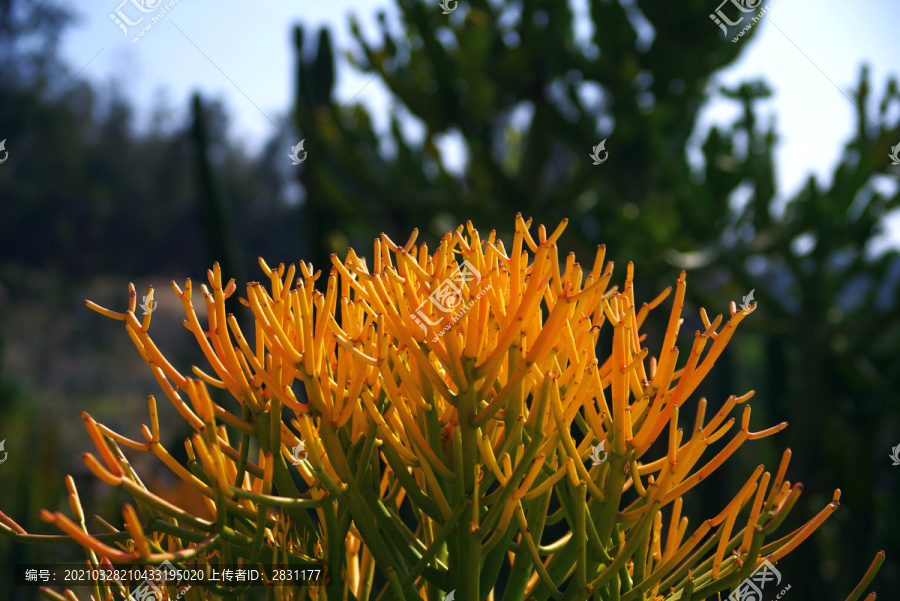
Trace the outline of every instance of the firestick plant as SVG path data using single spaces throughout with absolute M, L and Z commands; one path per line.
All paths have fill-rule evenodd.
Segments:
M 40 516 L 66 533 L 55 537 L 31 535 L 0 512 L 0 530 L 19 541 L 76 543 L 84 547 L 91 565 L 171 562 L 181 567 L 316 561 L 330 565 L 329 583 L 321 588 L 271 584 L 270 599 L 372 599 L 547 600 L 694 600 L 723 597 L 764 565 L 774 565 L 802 542 L 837 509 L 840 493 L 804 526 L 770 541 L 796 503 L 803 487 L 785 480 L 791 452 L 786 450 L 774 474 L 760 464 L 719 513 L 692 527 L 683 515 L 683 495 L 721 466 L 743 443 L 779 433 L 785 423 L 755 433 L 749 429 L 751 392 L 729 397 L 710 419 L 706 400 L 693 395 L 753 305 L 711 319 L 700 309 L 705 331 L 696 333 L 687 353 L 675 346 L 685 297 L 685 273 L 678 278 L 662 346 L 652 358 L 640 330 L 649 313 L 671 296 L 671 288 L 639 307 L 635 298 L 631 263 L 621 286 L 611 286 L 613 267 L 600 246 L 590 268 L 583 268 L 571 254 L 560 261 L 557 244 L 566 223 L 551 233 L 518 217 L 509 248 L 492 233 L 484 240 L 471 224 L 446 234 L 432 254 L 413 236 L 401 246 L 384 235 L 376 241 L 371 263 L 352 250 L 324 276 L 305 263 L 272 269 L 259 260 L 270 287 L 250 282 L 241 301 L 256 318 L 251 332 L 244 332 L 224 304 L 239 288 L 215 267 L 200 290 L 208 319 L 205 328 L 198 319 L 192 282 L 173 287 L 186 311 L 185 327 L 194 334 L 210 365 L 185 375 L 167 361 L 149 334 L 152 313 L 136 316 L 136 293 L 132 285 L 127 312 L 120 313 L 86 302 L 96 312 L 122 322 L 168 398 L 195 433 L 185 441 L 189 463 L 182 466 L 162 444 L 155 397 L 149 397 L 149 425 L 142 426 L 143 441 L 115 432 L 82 413 L 98 454 L 84 454 L 84 463 L 98 478 L 132 496 L 118 528 L 95 515 L 96 535 L 89 531 L 73 480 L 67 477 L 72 515 L 44 510 Z M 195 515 L 149 492 L 129 463 L 122 449 L 152 453 L 201 497 L 213 518 Z M 448 316 L 429 297 L 458 267 L 467 260 L 481 277 L 462 280 L 458 312 Z M 92 599 L 122 599 L 124 587 L 103 581 L 95 586 Z M 861 598 L 884 559 L 881 551 L 848 601 Z M 227 598 L 229 591 L 196 584 L 186 598 Z M 612 351 L 598 356 L 598 337 L 611 330 Z M 211 400 L 209 386 L 227 391 L 231 400 L 223 406 Z M 558 523 L 568 532 L 556 541 L 546 541 L 545 530 Z M 704 458 L 709 446 L 729 435 L 731 440 L 714 456 Z M 76 599 L 74 593 L 47 592 L 49 599 Z M 307 456 L 295 460 L 301 442 Z

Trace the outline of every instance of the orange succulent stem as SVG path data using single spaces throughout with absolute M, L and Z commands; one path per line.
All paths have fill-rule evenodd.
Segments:
M 885 555 L 884 551 L 879 551 L 867 571 L 858 585 L 854 589 L 847 598 L 846 601 L 857 601 L 870 585 L 885 559 Z M 875 598 L 875 593 L 871 593 L 871 595 L 867 597 L 867 601 Z

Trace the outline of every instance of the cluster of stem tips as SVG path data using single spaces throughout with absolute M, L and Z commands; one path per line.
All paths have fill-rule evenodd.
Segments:
M 183 465 L 162 445 L 156 398 L 149 396 L 149 422 L 136 437 L 120 434 L 81 413 L 97 451 L 82 458 L 96 477 L 131 496 L 118 527 L 95 515 L 91 534 L 71 475 L 66 478 L 72 515 L 42 510 L 41 518 L 63 530 L 63 535 L 31 535 L 0 512 L 0 531 L 22 541 L 53 538 L 84 547 L 90 566 L 173 563 L 182 566 L 324 563 L 329 575 L 323 586 L 268 585 L 268 599 L 379 600 L 455 600 L 684 601 L 721 598 L 767 561 L 774 565 L 811 535 L 838 507 L 840 490 L 816 516 L 794 531 L 768 541 L 797 502 L 803 486 L 785 480 L 791 452 L 785 451 L 774 475 L 760 464 L 718 514 L 692 526 L 683 514 L 683 496 L 729 459 L 742 444 L 778 433 L 786 424 L 750 431 L 751 392 L 726 399 L 710 418 L 706 400 L 693 395 L 753 306 L 711 319 L 700 309 L 704 330 L 696 333 L 686 359 L 676 344 L 685 297 L 685 273 L 680 273 L 659 354 L 651 357 L 640 330 L 648 314 L 672 295 L 672 287 L 638 307 L 630 263 L 622 287 L 611 285 L 613 266 L 600 245 L 589 270 L 570 255 L 560 260 L 557 243 L 567 223 L 550 232 L 518 217 L 509 248 L 492 233 L 485 239 L 469 224 L 445 235 L 432 255 L 415 233 L 401 246 L 384 235 L 375 241 L 371 264 L 352 250 L 324 276 L 305 263 L 272 269 L 259 260 L 269 286 L 249 282 L 240 303 L 253 312 L 253 332 L 243 331 L 224 303 L 239 289 L 215 264 L 197 300 L 191 281 L 173 287 L 185 310 L 184 326 L 194 335 L 210 366 L 183 374 L 165 358 L 149 334 L 152 313 L 137 316 L 134 286 L 124 314 L 85 301 L 97 313 L 121 321 L 170 402 L 195 432 L 184 442 L 189 461 Z M 201 499 L 209 513 L 199 516 L 151 492 L 126 459 L 126 451 L 150 452 Z M 241 591 L 221 584 L 191 588 L 184 599 L 240 598 Z M 129 598 L 125 584 L 103 581 L 89 593 L 94 601 Z M 880 552 L 849 601 L 860 598 L 885 557 Z M 78 599 L 72 591 L 45 591 L 49 599 Z M 192 302 L 204 302 L 207 325 L 202 325 Z M 612 348 L 596 352 L 602 333 Z M 228 392 L 211 396 L 210 387 Z

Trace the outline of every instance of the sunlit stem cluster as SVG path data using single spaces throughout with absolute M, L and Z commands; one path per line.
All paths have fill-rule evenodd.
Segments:
M 89 534 L 71 477 L 68 482 L 74 520 L 60 512 L 40 514 L 87 550 L 90 564 L 175 561 L 190 564 L 323 561 L 331 567 L 330 584 L 322 589 L 278 587 L 275 598 L 380 599 L 437 599 L 452 590 L 461 601 L 503 598 L 586 600 L 703 599 L 735 586 L 765 560 L 775 563 L 802 543 L 837 507 L 840 493 L 810 522 L 776 540 L 766 542 L 796 503 L 802 487 L 785 479 L 791 451 L 786 451 L 774 476 L 760 464 L 718 514 L 691 528 L 683 513 L 683 496 L 721 466 L 743 443 L 779 432 L 786 424 L 751 432 L 749 393 L 731 397 L 707 420 L 707 400 L 693 395 L 753 306 L 711 319 L 701 310 L 704 327 L 681 362 L 677 342 L 685 296 L 685 273 L 679 276 L 660 352 L 652 358 L 640 330 L 649 313 L 671 296 L 672 288 L 638 307 L 630 262 L 622 288 L 611 284 L 613 268 L 600 245 L 589 269 L 558 253 L 565 222 L 551 233 L 518 217 L 509 248 L 492 232 L 484 240 L 471 224 L 446 234 L 431 254 L 415 233 L 401 247 L 382 234 L 369 261 L 352 251 L 324 277 L 308 265 L 271 268 L 259 260 L 268 283 L 249 283 L 240 302 L 253 313 L 253 332 L 244 332 L 224 304 L 238 289 L 233 280 L 225 283 L 217 264 L 200 290 L 207 323 L 200 325 L 191 280 L 174 289 L 185 310 L 184 326 L 193 333 L 210 366 L 185 375 L 167 361 L 149 335 L 150 312 L 138 319 L 133 285 L 126 313 L 115 312 L 86 301 L 94 311 L 121 321 L 170 402 L 195 432 L 184 443 L 190 461 L 182 466 L 162 444 L 156 402 L 149 397 L 150 426 L 141 426 L 143 442 L 121 435 L 82 413 L 97 453 L 84 455 L 84 463 L 99 479 L 131 495 L 119 529 L 95 517 L 103 534 Z M 198 517 L 150 492 L 131 467 L 121 448 L 151 453 L 201 498 L 212 518 Z M 1 513 L 0 528 L 23 541 L 32 537 Z M 547 542 L 545 529 L 563 522 L 567 534 Z M 598 357 L 598 341 L 605 330 L 613 347 Z M 225 407 L 214 401 L 209 387 L 228 391 Z M 509 566 L 504 591 L 494 588 L 504 564 Z M 589 460 L 600 444 L 606 451 L 603 462 Z M 110 586 L 95 598 L 113 598 Z

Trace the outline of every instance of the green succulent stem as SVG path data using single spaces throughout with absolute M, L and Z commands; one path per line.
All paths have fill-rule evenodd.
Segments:
M 461 593 L 461 601 L 480 601 L 481 543 L 479 531 L 474 525 L 479 523 L 480 499 L 474 498 L 475 480 L 479 454 L 477 445 L 478 429 L 473 423 L 478 407 L 478 401 L 474 375 L 474 360 L 466 359 L 462 369 L 469 387 L 459 395 L 459 426 L 461 453 L 461 463 L 455 466 L 456 471 L 462 473 L 462 483 L 463 488 L 460 492 L 458 503 L 470 505 L 472 517 L 469 521 L 464 518 L 459 522 L 459 542 L 457 562 L 457 591 Z

